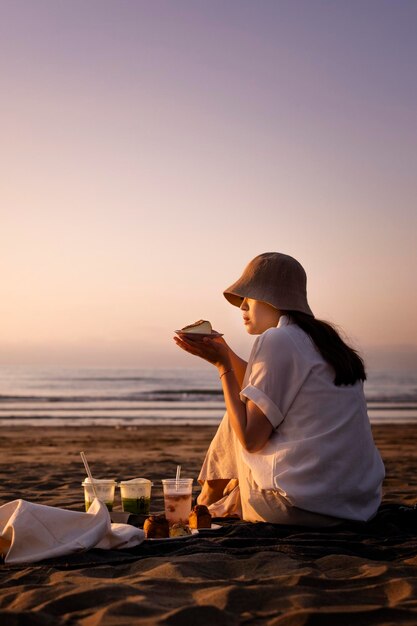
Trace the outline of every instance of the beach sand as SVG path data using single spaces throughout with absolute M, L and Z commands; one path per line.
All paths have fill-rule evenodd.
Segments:
M 417 624 L 417 541 L 388 533 L 386 539 L 349 534 L 320 538 L 318 534 L 276 534 L 273 525 L 259 525 L 244 546 L 232 535 L 217 539 L 198 537 L 175 542 L 155 543 L 137 547 L 127 560 L 106 562 L 92 554 L 90 560 L 17 566 L 0 565 L 0 624 L 7 626 L 53 625 L 110 626 L 166 624 L 218 626 L 240 624 L 277 626 L 391 624 Z M 134 428 L 3 428 L 0 443 L 0 504 L 19 498 L 39 503 L 75 510 L 83 510 L 82 480 L 85 474 L 79 452 L 84 450 L 96 477 L 123 479 L 144 476 L 154 481 L 152 511 L 163 509 L 161 478 L 174 476 L 177 464 L 181 464 L 183 475 L 196 478 L 207 447 L 215 431 L 215 427 L 159 426 Z M 387 476 L 384 487 L 384 503 L 416 504 L 417 500 L 417 426 L 387 425 L 373 427 L 375 439 L 386 464 Z M 118 489 L 114 510 L 121 509 Z

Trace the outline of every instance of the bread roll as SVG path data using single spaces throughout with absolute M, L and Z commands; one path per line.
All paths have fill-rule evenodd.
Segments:
M 189 527 L 192 529 L 198 529 L 211 528 L 211 522 L 212 518 L 208 509 L 205 505 L 195 505 L 189 515 Z
M 169 537 L 169 525 L 167 520 L 164 514 L 159 515 L 152 515 L 147 518 L 144 523 L 143 529 L 147 538 L 165 538 Z

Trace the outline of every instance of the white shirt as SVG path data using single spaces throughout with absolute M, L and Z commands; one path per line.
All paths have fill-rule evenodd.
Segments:
M 385 474 L 383 463 L 373 440 L 361 380 L 351 386 L 334 386 L 334 370 L 323 358 L 308 335 L 285 316 L 281 316 L 278 327 L 269 329 L 257 338 L 251 353 L 241 392 L 242 402 L 249 398 L 261 409 L 275 429 L 267 443 L 261 451 L 252 454 L 242 448 L 243 461 L 250 467 L 255 481 L 262 490 L 275 489 L 294 506 L 314 512 L 346 519 L 367 520 L 375 514 L 381 501 L 381 486 Z

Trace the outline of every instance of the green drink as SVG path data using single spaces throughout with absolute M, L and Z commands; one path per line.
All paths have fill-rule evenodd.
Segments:
M 113 502 L 104 502 L 104 503 L 109 511 L 110 513 L 113 509 Z M 88 511 L 88 510 L 92 503 L 93 502 L 86 499 L 85 502 L 85 510 Z
M 141 514 L 149 515 L 150 510 L 151 490 L 152 484 L 150 480 L 143 478 L 137 478 L 127 481 L 122 481 L 120 484 L 122 507 L 124 512 L 128 512 L 136 515 Z
M 96 496 L 100 501 L 104 503 L 109 511 L 112 511 L 113 507 L 115 488 L 117 481 L 105 479 L 94 479 L 94 488 L 89 478 L 86 478 L 82 484 L 84 491 L 85 509 L 87 512 L 94 499 Z
M 122 503 L 123 511 L 138 515 L 141 514 L 149 515 L 150 509 L 150 497 L 140 497 L 138 498 L 122 498 Z

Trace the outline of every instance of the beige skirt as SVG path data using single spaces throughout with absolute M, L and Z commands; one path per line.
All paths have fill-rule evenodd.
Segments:
M 198 480 L 202 484 L 207 480 L 226 479 L 230 481 L 224 492 L 223 498 L 208 507 L 213 517 L 224 517 L 237 515 L 245 521 L 254 522 L 260 521 L 273 523 L 317 527 L 327 527 L 339 524 L 344 520 L 311 512 L 295 507 L 276 490 L 263 490 L 258 487 L 253 478 L 250 468 L 244 463 L 241 453 L 241 445 L 230 425 L 226 412 L 211 443 L 199 475 Z

